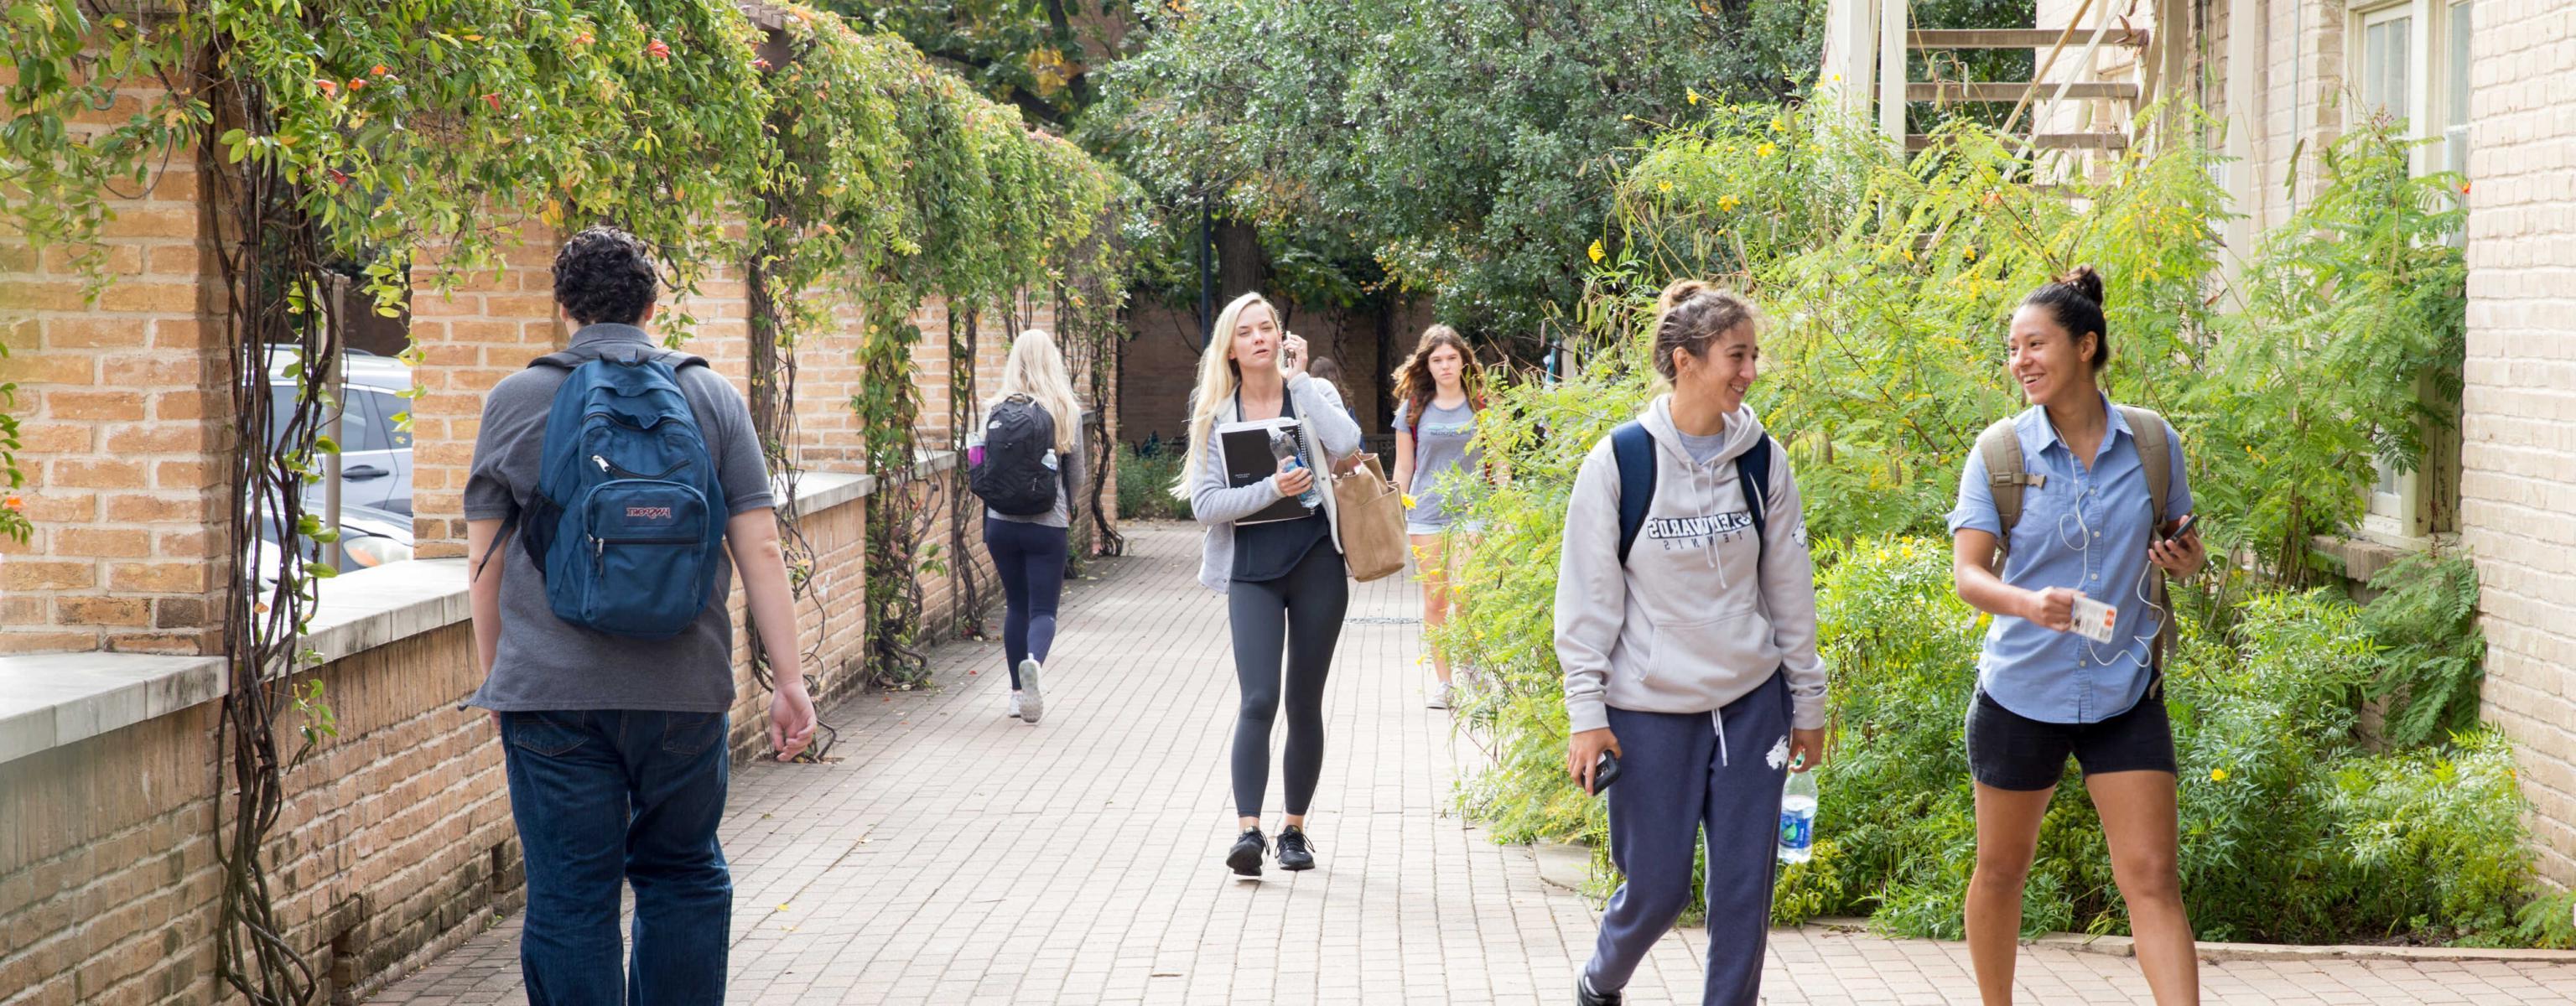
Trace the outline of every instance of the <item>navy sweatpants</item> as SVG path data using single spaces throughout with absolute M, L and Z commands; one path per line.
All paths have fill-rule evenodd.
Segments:
M 1611 992 L 1624 988 L 1652 945 L 1671 929 L 1690 896 L 1695 852 L 1705 832 L 1708 956 L 1704 1001 L 1709 1006 L 1753 1006 L 1758 1003 L 1774 880 L 1777 831 L 1790 740 L 1791 708 L 1785 679 L 1776 675 L 1753 691 L 1714 713 L 1674 714 L 1608 709 L 1609 725 L 1622 749 L 1622 776 L 1606 793 L 1613 861 L 1625 877 L 1603 914 L 1595 951 L 1585 973 L 1595 991 Z

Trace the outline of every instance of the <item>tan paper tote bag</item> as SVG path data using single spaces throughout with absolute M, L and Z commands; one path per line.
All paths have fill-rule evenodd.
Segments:
M 1349 574 L 1354 581 L 1369 582 L 1403 570 L 1408 546 L 1401 495 L 1391 488 L 1374 455 L 1363 455 L 1360 466 L 1332 480 L 1338 514 L 1339 541 Z

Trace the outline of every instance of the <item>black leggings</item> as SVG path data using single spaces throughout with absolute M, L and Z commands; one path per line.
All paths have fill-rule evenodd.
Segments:
M 996 520 L 988 516 L 985 522 L 985 541 L 1006 594 L 1006 615 L 1003 635 L 1012 689 L 1021 688 L 1019 665 L 1024 658 L 1046 663 L 1056 629 L 1057 616 L 1068 552 L 1068 529 L 1032 523 Z
M 1320 777 L 1324 737 L 1321 705 L 1327 676 L 1348 603 L 1349 589 L 1343 560 L 1329 541 L 1318 541 L 1288 574 L 1275 580 L 1230 583 L 1228 597 L 1232 641 L 1242 698 L 1232 754 L 1232 777 L 1239 817 L 1259 817 L 1268 775 L 1270 731 L 1282 697 L 1282 655 L 1286 657 L 1285 692 L 1289 729 L 1283 760 L 1287 814 L 1304 815 Z

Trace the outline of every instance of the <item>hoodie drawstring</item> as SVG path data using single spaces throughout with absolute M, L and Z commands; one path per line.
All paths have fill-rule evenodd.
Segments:
M 1710 715 L 1716 730 L 1722 767 L 1731 767 L 1731 762 L 1722 715 L 1722 710 L 1711 710 Z

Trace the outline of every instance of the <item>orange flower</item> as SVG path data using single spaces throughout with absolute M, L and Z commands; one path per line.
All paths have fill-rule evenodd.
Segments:
M 5 509 L 11 511 L 21 511 L 24 507 L 24 499 L 21 495 L 12 494 L 0 499 L 0 509 Z
M 327 95 L 336 96 L 339 84 L 335 81 L 328 79 L 315 79 L 314 84 Z
M 481 97 L 493 111 L 497 112 L 501 110 L 500 96 L 496 93 L 487 93 Z
M 352 78 L 348 83 L 348 88 L 353 92 L 363 89 L 367 83 L 364 78 Z
M 384 65 L 378 64 L 371 67 L 371 74 L 377 76 L 382 76 L 388 73 L 388 68 Z
M 658 59 L 669 59 L 671 52 L 670 47 L 659 39 L 652 39 L 645 48 L 646 53 Z

